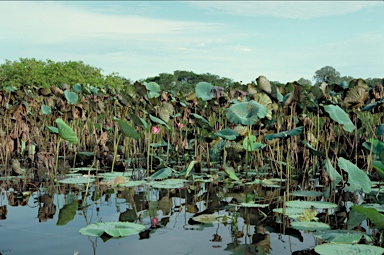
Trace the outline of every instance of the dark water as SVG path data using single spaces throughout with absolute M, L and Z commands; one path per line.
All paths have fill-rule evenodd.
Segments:
M 261 222 L 259 218 L 252 220 L 258 211 L 253 210 L 237 211 L 237 231 L 233 230 L 234 226 L 230 224 L 217 223 L 207 224 L 197 224 L 191 220 L 194 215 L 209 208 L 209 203 L 220 205 L 232 200 L 231 196 L 219 198 L 214 194 L 225 194 L 219 186 L 211 192 L 186 190 L 157 190 L 150 187 L 130 188 L 118 190 L 107 188 L 92 187 L 85 201 L 86 207 L 82 207 L 85 191 L 82 185 L 65 185 L 50 192 L 41 188 L 31 194 L 29 198 L 23 200 L 22 196 L 17 196 L 17 187 L 26 190 L 20 186 L 4 185 L 1 189 L 0 206 L 8 211 L 0 222 L 0 251 L 2 255 L 37 254 L 41 255 L 62 254 L 185 254 L 191 255 L 196 254 L 276 254 L 281 255 L 307 249 L 313 249 L 315 245 L 315 240 L 313 236 L 301 231 L 301 238 L 282 234 L 281 230 L 269 228 L 267 220 Z M 111 239 L 104 241 L 98 237 L 90 237 L 79 234 L 79 229 L 91 223 L 98 222 L 113 222 L 135 218 L 135 214 L 141 216 L 135 222 L 144 224 L 149 234 L 141 237 L 137 234 L 117 239 Z M 57 225 L 60 210 L 69 200 L 69 194 L 77 199 L 78 209 L 73 219 L 66 224 L 61 226 Z M 244 236 L 237 239 L 236 246 L 233 233 L 238 231 L 244 231 Z M 157 227 L 151 227 L 151 219 L 156 216 L 159 221 Z M 217 212 L 221 215 L 234 215 L 223 208 Z M 221 235 L 221 242 L 212 242 L 214 234 Z M 251 219 L 247 225 L 244 218 Z M 101 195 L 95 199 L 96 193 Z

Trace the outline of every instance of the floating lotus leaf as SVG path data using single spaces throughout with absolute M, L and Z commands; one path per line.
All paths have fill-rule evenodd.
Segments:
M 164 189 L 182 188 L 185 187 L 188 181 L 184 179 L 165 179 L 167 180 L 152 182 L 151 182 L 147 184 L 155 188 Z
M 326 231 L 322 231 L 312 234 L 317 238 L 322 239 L 327 242 L 332 243 L 338 243 L 353 244 L 358 243 L 361 239 L 363 236 L 366 240 L 373 241 L 372 237 L 369 236 L 361 232 L 348 230 L 328 230 Z
M 47 106 L 49 105 L 42 104 L 41 107 L 41 113 L 44 115 L 50 114 L 52 111 L 51 107 Z
M 203 214 L 196 216 L 192 218 L 195 221 L 203 223 L 229 223 L 233 221 L 231 219 L 224 215 L 212 214 Z
M 236 206 L 243 207 L 259 208 L 264 208 L 269 206 L 269 204 L 259 204 L 252 202 L 245 203 L 243 202 L 241 203 L 236 205 Z
M 360 170 L 356 165 L 345 159 L 341 157 L 338 160 L 338 166 L 346 172 L 348 173 L 348 182 L 349 186 L 345 186 L 344 190 L 347 191 L 353 192 L 361 190 L 366 193 L 370 193 L 371 191 L 372 183 L 369 178 L 365 171 Z
M 214 133 L 215 136 L 223 138 L 229 140 L 235 140 L 238 135 L 238 133 L 234 130 L 227 128 L 222 130 L 221 130 Z
M 325 209 L 334 208 L 338 207 L 338 205 L 334 203 L 329 202 L 311 201 L 301 201 L 297 200 L 295 201 L 288 201 L 286 202 L 286 206 L 292 207 L 303 208 L 309 208 L 313 207 L 317 209 Z
M 74 92 L 70 92 L 72 91 L 65 90 L 64 93 L 66 99 L 69 104 L 76 104 L 78 100 L 78 95 Z
M 123 237 L 139 233 L 145 229 L 144 225 L 127 222 L 98 222 L 91 224 L 79 230 L 80 234 L 90 236 L 97 236 L 99 237 L 105 233 L 113 237 Z
M 78 138 L 76 134 L 71 127 L 66 124 L 62 119 L 58 118 L 55 122 L 56 122 L 58 129 L 58 133 L 61 138 L 73 144 L 77 144 L 78 142 Z
M 284 211 L 284 208 L 277 208 L 273 209 L 273 212 L 276 212 L 284 215 L 287 216 L 291 217 L 292 216 L 297 216 L 297 217 L 303 213 L 305 209 L 305 208 L 287 207 L 286 207 Z
M 355 128 L 354 124 L 353 124 L 348 115 L 343 109 L 336 105 L 326 105 L 325 107 L 324 105 L 324 110 L 328 113 L 333 120 L 342 125 L 344 130 L 351 133 Z
M 350 88 L 347 93 L 345 98 L 344 99 L 344 104 L 346 108 L 361 108 L 364 104 L 365 100 L 367 99 L 369 95 L 367 91 L 364 88 L 357 86 L 356 87 Z
M 123 133 L 125 136 L 133 138 L 137 140 L 141 139 L 139 134 L 134 127 L 130 126 L 126 121 L 121 120 L 117 119 L 119 120 L 116 120 L 118 124 L 120 129 Z
M 276 138 L 285 138 L 289 136 L 292 136 L 299 135 L 303 129 L 303 126 L 302 126 L 295 128 L 288 131 L 280 132 L 278 133 L 265 135 L 264 138 L 268 140 L 272 140 Z
M 384 248 L 383 248 L 376 246 L 361 244 L 323 244 L 315 247 L 315 252 L 321 255 L 331 255 L 329 254 L 346 255 L 356 254 L 367 255 L 382 255 L 384 252 Z
M 117 186 L 122 187 L 132 187 L 141 186 L 147 184 L 147 182 L 145 181 L 127 181 L 129 182 L 122 183 Z
M 299 190 L 297 191 L 295 191 L 289 194 L 293 195 L 291 196 L 307 197 L 318 197 L 323 195 L 324 194 L 323 192 L 315 191 Z
M 211 100 L 214 96 L 214 94 L 212 92 L 213 87 L 210 83 L 204 82 L 200 82 L 196 85 L 195 90 L 196 96 L 197 98 L 201 98 L 203 100 Z
M 229 121 L 235 124 L 250 125 L 254 124 L 264 117 L 268 114 L 268 111 L 265 105 L 262 105 L 253 100 L 248 102 L 243 102 L 234 104 L 226 110 L 226 115 Z
M 160 86 L 155 82 L 144 82 L 144 85 L 148 91 L 148 98 L 156 98 L 160 96 L 161 90 Z
M 71 184 L 85 184 L 89 182 L 90 183 L 94 182 L 96 180 L 95 178 L 81 177 L 68 177 L 70 178 L 66 178 L 58 181 L 60 182 L 58 183 Z
M 318 231 L 330 229 L 330 227 L 328 224 L 320 222 L 306 221 L 296 221 L 291 223 L 291 227 L 295 229 L 309 231 Z

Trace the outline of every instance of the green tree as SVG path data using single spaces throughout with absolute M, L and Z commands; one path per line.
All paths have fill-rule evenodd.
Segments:
M 300 78 L 297 82 L 301 84 L 302 85 L 312 85 L 312 82 L 309 80 L 304 78 Z
M 18 88 L 22 86 L 28 86 L 47 87 L 55 85 L 59 87 L 65 83 L 72 85 L 76 83 L 87 84 L 97 87 L 104 87 L 108 83 L 110 87 L 118 87 L 123 85 L 123 79 L 115 73 L 113 73 L 105 77 L 101 72 L 102 70 L 93 66 L 86 64 L 81 61 L 77 61 L 55 62 L 51 60 L 44 61 L 33 58 L 20 58 L 19 60 L 15 61 L 6 60 L 3 64 L 0 65 L 0 87 L 12 86 Z
M 340 73 L 334 68 L 330 66 L 326 66 L 316 71 L 314 76 L 313 78 L 317 84 L 320 83 L 325 82 L 330 84 L 331 83 L 339 83 L 340 81 Z

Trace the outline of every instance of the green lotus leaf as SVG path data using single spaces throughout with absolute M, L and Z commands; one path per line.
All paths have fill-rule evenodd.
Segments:
M 348 160 L 345 159 L 341 157 L 338 160 L 338 166 L 346 172 L 348 173 L 348 182 L 349 186 L 345 186 L 344 190 L 347 191 L 353 192 L 361 190 L 366 193 L 370 193 L 371 191 L 372 183 L 369 178 L 365 171 L 363 171 L 360 169 L 355 165 Z
M 139 233 L 145 229 L 145 225 L 137 224 L 129 222 L 97 222 L 92 224 L 91 224 L 79 230 L 80 234 L 90 236 L 95 236 L 99 237 L 105 233 L 113 237 L 123 237 Z
M 226 111 L 226 115 L 229 121 L 235 124 L 250 125 L 254 124 L 264 117 L 268 114 L 268 111 L 265 105 L 260 104 L 253 100 L 248 102 L 243 102 L 234 104 L 227 109 Z
M 384 248 L 383 248 L 376 246 L 361 244 L 323 244 L 315 247 L 315 252 L 321 255 L 329 255 L 333 254 L 344 255 L 358 254 L 365 255 L 382 255 L 384 252 Z
M 243 141 L 243 147 L 245 150 L 252 151 L 256 151 L 258 149 L 263 148 L 267 145 L 266 144 L 260 143 L 256 141 L 256 137 L 253 135 L 249 135 L 245 137 Z
M 51 113 L 52 112 L 51 107 L 44 104 L 42 104 L 41 107 L 41 112 L 43 115 L 47 115 Z
M 150 114 L 149 116 L 151 121 L 165 126 L 167 129 L 170 129 L 168 125 L 162 120 Z
M 378 126 L 376 130 L 376 135 L 378 135 L 379 136 L 384 134 L 384 124 L 382 124 Z
M 77 84 L 74 84 L 72 88 L 74 92 L 78 93 L 82 93 L 82 88 L 81 84 L 75 83 Z
M 284 215 L 287 216 L 291 217 L 292 216 L 297 216 L 297 217 L 303 213 L 305 209 L 305 208 L 290 207 L 286 207 L 284 211 L 284 208 L 277 208 L 273 209 L 273 212 L 276 212 Z
M 330 227 L 328 224 L 320 222 L 308 221 L 296 221 L 291 223 L 291 227 L 295 229 L 309 231 L 317 231 L 330 229 Z
M 64 95 L 66 99 L 69 104 L 76 104 L 78 100 L 78 95 L 74 92 L 70 92 L 72 91 L 65 90 L 64 93 Z
M 118 187 L 132 187 L 141 186 L 147 184 L 147 182 L 145 181 L 138 180 L 140 181 L 129 181 L 124 183 L 118 184 Z
M 353 244 L 358 243 L 361 239 L 363 236 L 366 240 L 370 240 L 373 241 L 371 237 L 361 232 L 356 231 L 344 230 L 328 230 L 326 231 L 322 231 L 312 234 L 317 238 L 322 239 L 327 242 L 332 243 L 338 243 Z
M 291 193 L 292 196 L 307 197 L 318 197 L 324 195 L 324 193 L 323 192 L 315 191 L 302 190 L 298 190 Z
M 327 159 L 324 164 L 324 166 L 325 170 L 334 186 L 336 186 L 342 179 L 341 175 L 336 171 L 332 165 L 331 161 L 328 159 Z
M 138 140 L 140 139 L 140 135 L 139 134 L 134 127 L 131 126 L 125 121 L 117 119 L 116 121 L 118 124 L 120 129 L 123 133 L 125 136 L 130 137 L 136 140 Z
M 226 215 L 210 214 L 202 214 L 191 218 L 195 221 L 203 223 L 228 223 L 232 222 L 231 218 L 227 217 Z
M 164 168 L 163 168 L 159 170 L 147 178 L 152 179 L 165 179 L 171 176 L 173 171 L 173 169 L 168 167 Z
M 303 144 L 307 146 L 312 154 L 316 156 L 324 156 L 327 155 L 323 152 L 316 149 L 312 146 L 306 141 L 302 141 Z
M 197 114 L 193 113 L 191 114 L 196 120 L 196 124 L 202 128 L 204 128 L 210 130 L 212 129 L 212 125 L 210 124 L 208 120 L 201 116 Z
M 235 140 L 239 134 L 234 130 L 227 128 L 222 130 L 221 130 L 214 133 L 215 136 L 223 138 L 229 140 Z
M 167 180 L 152 182 L 150 182 L 147 184 L 155 188 L 164 189 L 182 188 L 185 187 L 188 181 L 184 179 L 165 179 Z
M 49 132 L 56 134 L 58 134 L 59 130 L 58 132 L 58 128 L 51 126 L 46 125 L 47 128 Z
M 233 167 L 224 166 L 223 168 L 224 170 L 232 180 L 236 181 L 240 181 L 240 180 L 236 175 L 235 171 Z
M 207 100 L 211 100 L 214 96 L 213 92 L 212 94 L 213 85 L 209 84 L 211 83 L 204 82 L 200 82 L 196 85 L 195 89 L 196 97 L 206 101 Z
M 66 124 L 62 119 L 58 118 L 55 122 L 56 122 L 58 129 L 58 133 L 61 138 L 73 144 L 77 144 L 78 142 L 78 138 L 76 134 L 71 127 Z
M 285 138 L 289 136 L 293 136 L 298 135 L 302 132 L 303 128 L 303 126 L 302 126 L 295 128 L 288 131 L 281 132 L 273 134 L 268 134 L 263 137 L 268 140 L 272 140 L 276 138 Z
M 384 163 L 380 161 L 377 160 L 372 162 L 372 166 L 376 171 L 382 180 L 383 178 L 384 180 Z
M 370 138 L 366 140 L 367 141 L 363 143 L 363 147 L 370 151 L 372 151 L 373 154 L 380 155 L 381 152 L 384 148 L 384 142 L 381 141 L 375 138 Z
M 70 184 L 85 184 L 89 182 L 90 183 L 94 182 L 97 179 L 93 178 L 84 177 L 80 176 L 82 177 L 71 177 L 60 180 L 59 179 L 59 183 Z
M 367 217 L 374 223 L 376 228 L 380 229 L 384 229 L 384 215 L 383 215 L 375 208 L 368 208 L 360 205 L 356 205 L 351 207 L 352 210 L 356 211 L 361 214 L 365 215 Z
M 66 206 L 65 204 L 61 209 L 60 209 L 57 223 L 55 224 L 59 226 L 66 225 L 69 221 L 73 220 L 76 214 L 78 207 L 78 202 L 76 198 L 73 194 L 68 195 Z
M 144 82 L 144 85 L 148 91 L 148 98 L 155 98 L 160 96 L 161 90 L 160 86 L 155 82 Z
M 313 201 L 301 201 L 297 200 L 295 201 L 288 201 L 286 202 L 286 206 L 292 207 L 303 208 L 311 208 L 313 207 L 317 209 L 325 209 L 334 208 L 338 207 L 338 205 L 334 203 L 329 202 Z
M 330 115 L 331 119 L 342 125 L 344 130 L 351 133 L 355 128 L 355 127 L 353 123 L 350 119 L 348 115 L 343 109 L 336 105 L 326 105 L 325 107 L 324 105 L 324 110 Z

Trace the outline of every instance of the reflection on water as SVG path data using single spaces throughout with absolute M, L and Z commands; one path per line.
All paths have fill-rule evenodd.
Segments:
M 113 188 L 106 185 L 93 185 L 86 191 L 85 185 L 61 184 L 57 187 L 41 184 L 37 185 L 21 179 L 3 179 L 1 183 L 0 216 L 1 254 L 117 254 L 138 253 L 171 254 L 290 254 L 295 251 L 314 248 L 315 240 L 311 235 L 296 230 L 284 228 L 283 221 L 279 222 L 279 218 L 267 208 L 265 209 L 237 207 L 229 205 L 241 201 L 248 191 L 223 185 L 214 185 L 210 183 L 193 183 L 181 189 L 157 189 L 147 186 L 127 188 Z M 106 235 L 100 237 L 89 237 L 79 234 L 79 229 L 95 222 L 116 222 L 116 221 L 140 223 L 147 228 L 137 235 L 116 239 Z M 233 223 L 216 223 L 202 224 L 192 219 L 194 215 L 217 213 L 233 220 Z

